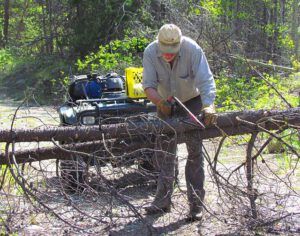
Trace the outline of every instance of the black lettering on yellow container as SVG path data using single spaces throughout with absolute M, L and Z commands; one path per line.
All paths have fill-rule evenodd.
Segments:
M 137 67 L 130 67 L 125 69 L 126 85 L 126 92 L 128 97 L 134 99 L 142 98 L 146 98 L 146 95 L 142 87 L 142 80 L 143 68 Z

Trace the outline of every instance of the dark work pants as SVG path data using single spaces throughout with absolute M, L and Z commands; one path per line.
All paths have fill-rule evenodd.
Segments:
M 188 154 L 188 156 L 185 168 L 185 173 L 187 189 L 187 194 L 191 212 L 200 212 L 205 193 L 204 188 L 204 161 L 202 151 L 202 141 L 198 131 L 188 132 L 186 136 L 186 143 Z M 172 137 L 159 138 L 157 139 L 158 149 L 169 152 L 167 153 L 157 155 L 156 161 L 161 173 L 158 178 L 158 184 L 155 199 L 153 204 L 159 207 L 164 207 L 171 203 L 171 197 L 173 189 L 175 171 L 176 151 L 177 145 L 176 140 L 172 139 Z M 201 97 L 199 96 L 184 103 L 191 112 L 196 115 L 200 113 L 202 105 L 201 104 Z M 187 116 L 186 112 L 182 109 L 177 109 L 174 115 Z M 167 118 L 158 111 L 158 116 L 163 119 Z

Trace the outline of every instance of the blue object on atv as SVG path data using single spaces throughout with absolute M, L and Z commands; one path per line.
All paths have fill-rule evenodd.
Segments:
M 101 83 L 100 83 L 96 80 L 90 80 L 92 81 L 87 81 L 85 85 L 85 88 L 87 95 L 88 98 L 100 98 L 102 95 L 102 88 Z
M 96 78 L 89 79 L 87 76 L 80 76 L 79 78 L 75 78 L 75 80 L 70 84 L 69 89 L 69 94 L 72 100 L 75 101 L 79 99 L 99 98 L 101 98 L 102 94 L 102 86 L 99 80 Z
M 81 99 L 92 99 L 101 98 L 104 92 L 109 92 L 124 91 L 124 81 L 123 77 L 118 75 L 115 73 L 111 73 L 103 77 L 97 75 L 97 74 L 80 75 L 74 77 L 72 82 L 69 87 L 69 94 L 72 100 L 75 101 Z

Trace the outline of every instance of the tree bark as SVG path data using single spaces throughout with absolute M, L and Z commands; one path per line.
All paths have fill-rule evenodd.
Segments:
M 274 33 L 272 39 L 272 45 L 271 52 L 270 52 L 275 62 L 278 55 L 277 54 L 281 52 L 278 49 L 278 43 L 279 31 L 278 14 L 278 0 L 273 0 L 273 5 L 274 7 L 272 11 L 273 12 L 272 17 L 272 22 L 270 22 L 274 24 Z
M 154 18 L 154 19 L 156 22 L 160 22 L 165 17 L 166 11 L 164 3 L 163 4 L 161 0 L 151 0 L 150 5 L 151 8 L 153 12 Z
M 286 7 L 286 0 L 280 0 L 280 12 L 281 24 L 284 25 L 285 23 Z
M 28 11 L 30 8 L 30 4 L 28 0 L 24 0 L 23 6 L 22 8 L 22 12 L 18 18 L 18 23 L 16 25 L 16 34 L 15 38 L 18 40 L 21 40 L 23 36 L 24 32 L 26 29 L 25 22 L 27 17 Z
M 3 45 L 4 43 L 3 47 L 5 47 L 6 46 L 8 42 L 9 26 L 9 21 L 10 13 L 9 15 L 10 4 L 9 0 L 5 0 L 4 3 L 4 14 L 3 31 Z
M 234 16 L 234 20 L 232 20 L 233 24 L 233 32 L 234 30 L 233 39 L 235 41 L 239 41 L 241 38 L 241 20 L 239 16 L 238 15 L 240 12 L 240 0 L 235 0 L 235 9 L 230 10 L 233 12 Z
M 53 35 L 54 37 L 53 30 L 53 13 L 52 8 L 53 10 L 52 1 L 53 0 L 46 0 L 46 8 L 49 21 L 48 22 L 48 31 L 47 35 L 46 42 L 47 53 L 51 55 L 52 53 L 53 55 Z
M 122 162 L 123 155 L 131 156 L 133 155 L 127 154 L 136 150 L 144 148 L 154 148 L 154 143 L 148 142 L 145 140 L 144 142 L 136 138 L 137 139 L 117 140 L 106 140 L 105 143 L 102 141 L 97 141 L 81 143 L 71 144 L 66 144 L 58 146 L 38 148 L 33 148 L 33 149 L 11 152 L 9 154 L 9 162 L 13 164 L 15 162 L 19 164 L 22 163 L 27 163 L 52 159 L 69 160 L 73 158 L 75 153 L 82 152 L 81 157 L 86 160 L 92 157 L 95 157 L 105 163 L 113 161 L 115 163 L 119 161 Z M 7 164 L 7 160 L 4 153 L 0 153 L 0 165 Z
M 300 23 L 300 6 L 298 2 L 299 2 L 298 0 L 294 0 L 292 6 L 292 20 L 293 18 L 291 25 L 291 34 L 294 44 L 294 51 L 296 58 L 294 59 L 300 60 L 300 49 L 299 45 L 300 37 L 300 33 L 298 30 Z
M 255 219 L 257 218 L 257 210 L 255 201 L 256 199 L 256 195 L 254 187 L 253 189 L 254 170 L 254 165 L 252 157 L 252 153 L 255 141 L 257 137 L 257 132 L 253 133 L 252 132 L 251 138 L 248 144 L 247 150 L 246 161 L 246 171 L 247 187 L 248 197 L 250 202 L 252 218 Z
M 42 52 L 46 54 L 48 53 L 48 48 L 47 33 L 46 18 L 47 18 L 46 11 L 46 7 L 44 2 L 41 2 L 42 12 L 42 23 L 43 35 L 45 42 L 45 43 L 42 47 Z

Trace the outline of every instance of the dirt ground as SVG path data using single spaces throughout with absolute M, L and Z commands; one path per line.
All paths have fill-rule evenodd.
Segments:
M 167 235 L 295 235 L 300 234 L 300 197 L 300 171 L 292 157 L 289 163 L 281 161 L 282 154 L 264 154 L 264 163 L 260 158 L 255 167 L 256 175 L 253 184 L 257 191 L 258 195 L 256 200 L 258 216 L 255 220 L 251 217 L 251 210 L 248 198 L 240 190 L 246 190 L 245 172 L 243 168 L 233 174 L 229 183 L 218 185 L 207 160 L 205 164 L 206 168 L 206 194 L 204 215 L 202 221 L 191 223 L 185 221 L 188 208 L 184 171 L 187 154 L 185 144 L 179 144 L 178 148 L 179 164 L 179 182 L 174 191 L 172 200 L 173 204 L 170 213 L 149 216 L 145 214 L 143 208 L 153 200 L 155 193 L 155 181 L 144 178 L 138 170 L 136 165 L 126 168 L 113 168 L 109 166 L 94 170 L 89 187 L 82 194 L 68 194 L 62 190 L 56 171 L 57 162 L 53 161 L 45 161 L 27 166 L 22 174 L 28 183 L 27 188 L 36 194 L 36 198 L 30 196 L 31 202 L 24 196 L 24 192 L 11 177 L 10 183 L 0 190 L 0 228 L 3 232 L 20 235 Z M 223 177 L 228 177 L 231 172 L 245 160 L 247 137 L 230 139 L 221 150 L 217 170 Z M 18 111 L 14 127 L 28 127 L 33 128 L 46 125 L 58 125 L 58 119 L 55 107 L 22 107 Z M 14 112 L 17 108 L 17 104 L 11 101 L 5 100 L 0 104 L 0 129 L 10 127 Z M 213 160 L 220 138 L 203 142 L 209 157 Z M 97 178 L 98 171 L 116 180 L 117 184 L 111 188 Z M 52 145 L 48 143 L 38 144 L 30 144 L 26 143 L 16 147 L 22 149 L 43 145 Z M 94 188 L 94 186 L 105 186 L 105 188 Z M 1 144 L 1 150 L 4 151 L 4 144 Z M 0 176 L 4 175 L 3 167 Z

